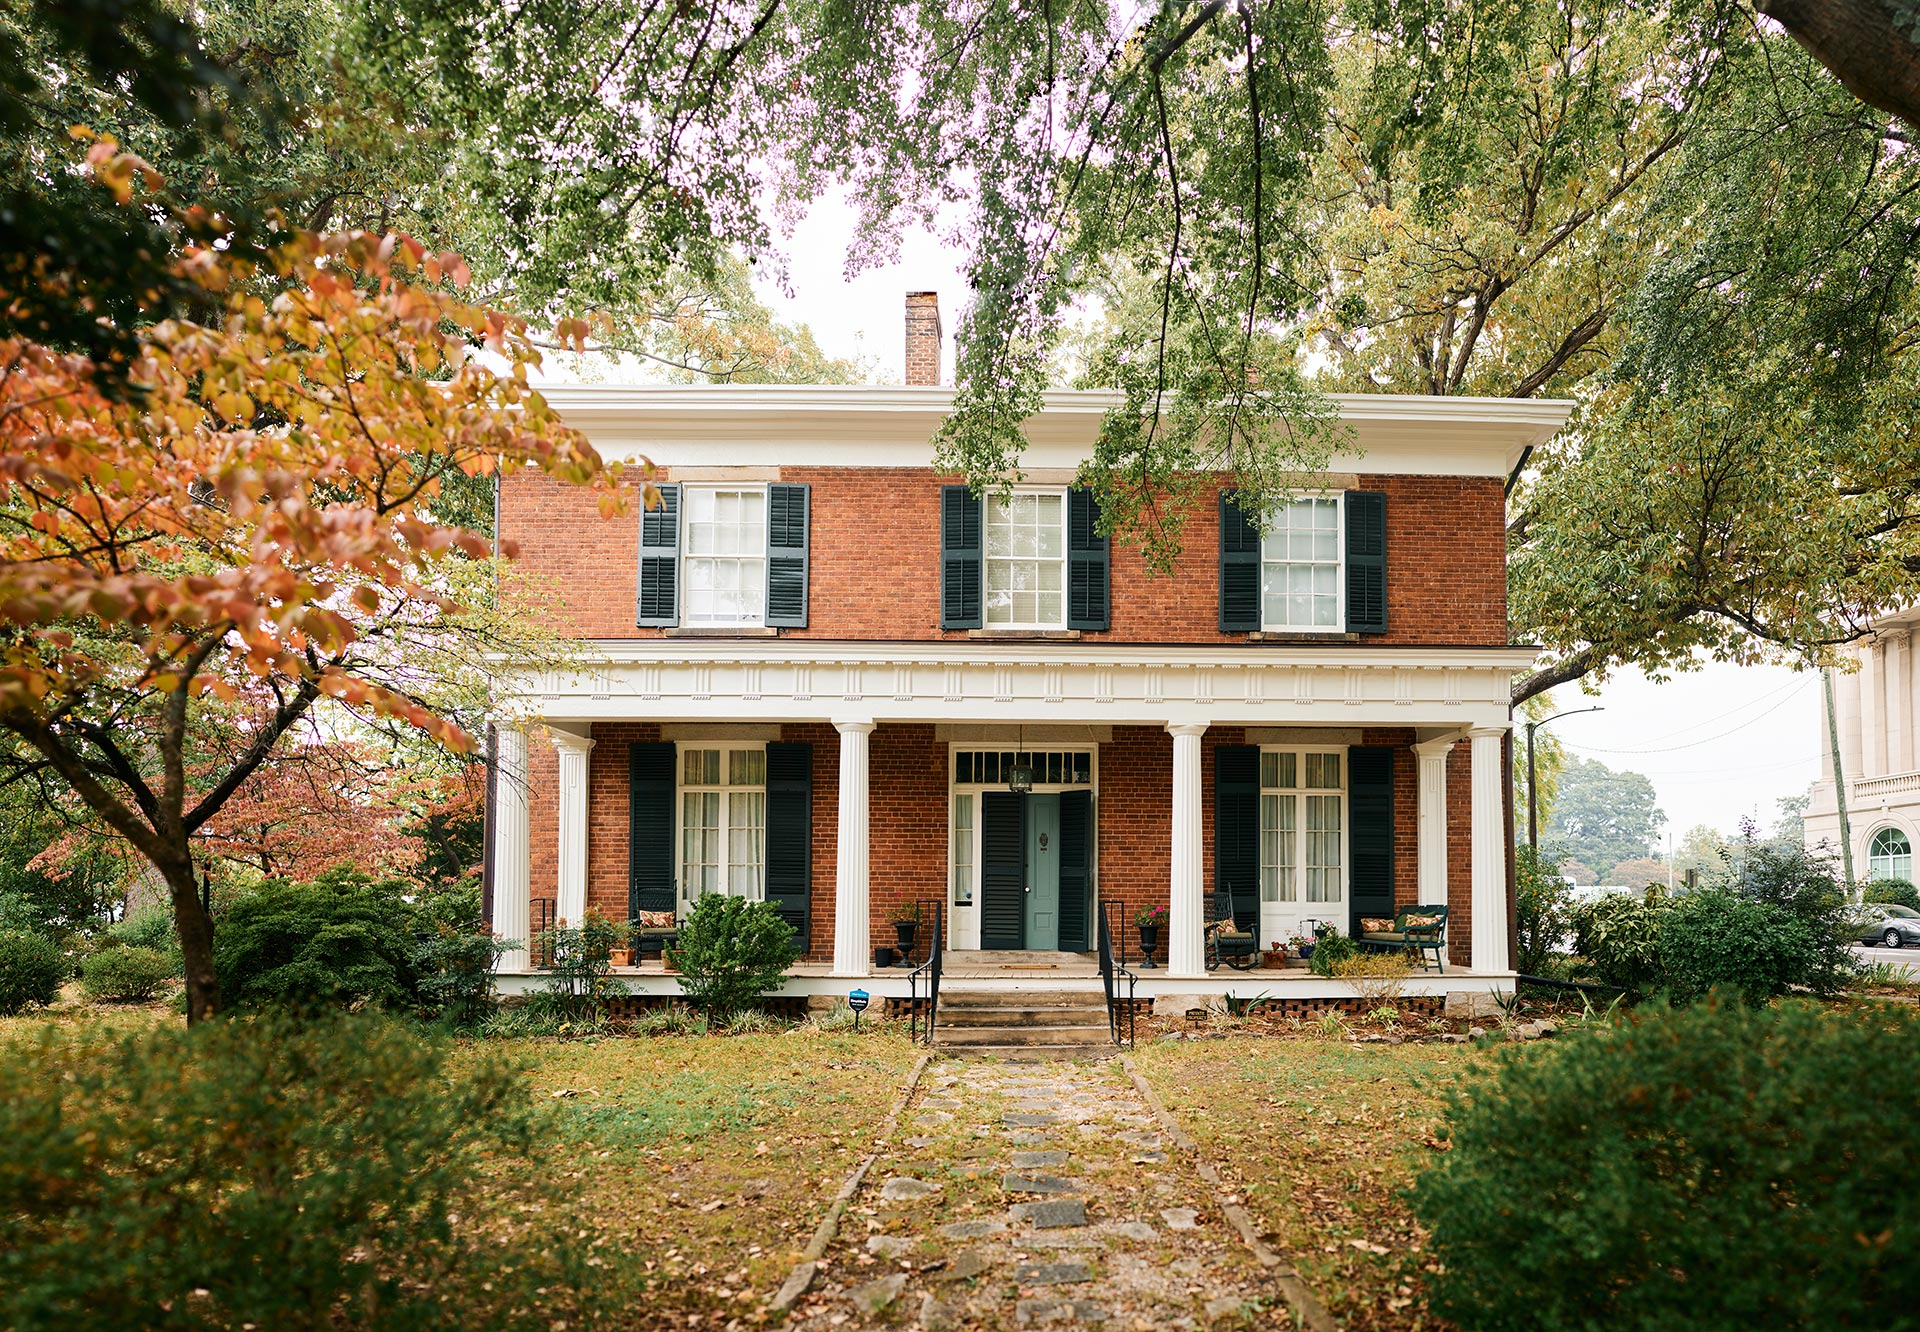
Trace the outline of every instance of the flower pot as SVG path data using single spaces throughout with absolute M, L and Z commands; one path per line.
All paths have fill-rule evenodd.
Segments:
M 662 955 L 663 969 L 670 973 L 677 973 L 679 969 L 675 950 L 665 950 Z
M 874 954 L 874 965 L 878 968 L 887 968 L 893 966 L 897 956 L 896 949 L 884 946 L 876 946 Z
M 1262 969 L 1284 969 L 1287 965 L 1288 959 L 1284 952 L 1268 951 L 1262 955 Z
M 1159 934 L 1159 924 L 1140 924 L 1138 927 L 1141 949 L 1143 956 L 1142 967 L 1150 969 L 1157 967 L 1152 957 L 1158 946 Z
M 1300 958 L 1303 962 L 1310 961 L 1315 948 L 1314 944 L 1309 943 L 1300 945 L 1298 952 Z
M 627 967 L 633 965 L 634 955 L 632 949 L 611 949 L 609 953 L 609 965 L 616 967 Z
M 919 921 L 895 921 L 893 924 L 896 932 L 899 949 L 903 954 L 911 954 L 915 946 Z

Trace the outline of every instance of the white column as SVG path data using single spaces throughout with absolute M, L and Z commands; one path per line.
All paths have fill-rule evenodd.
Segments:
M 1860 717 L 1864 753 L 1860 777 L 1883 776 L 1888 772 L 1885 721 L 1885 644 L 1876 638 L 1862 655 L 1863 662 L 1860 681 Z
M 1445 905 L 1448 900 L 1448 859 L 1447 764 L 1449 755 L 1457 743 L 1457 737 L 1451 736 L 1415 744 L 1413 748 L 1417 758 L 1418 823 L 1417 844 L 1417 901 L 1423 905 Z
M 870 721 L 835 721 L 840 737 L 835 905 L 834 976 L 863 977 L 870 973 L 871 948 L 869 864 L 869 814 L 868 781 L 869 738 L 876 725 Z
M 493 933 L 513 945 L 497 959 L 498 971 L 526 971 L 529 961 L 527 946 L 530 923 L 530 827 L 528 773 L 528 739 L 524 730 L 503 724 L 496 729 L 496 763 L 493 814 Z
M 1471 767 L 1472 884 L 1471 965 L 1475 971 L 1511 971 L 1507 926 L 1506 822 L 1501 748 L 1505 728 L 1477 727 L 1469 731 Z
M 1173 770 L 1172 779 L 1170 905 L 1167 965 L 1170 977 L 1195 978 L 1204 976 L 1204 877 L 1201 739 L 1207 724 L 1168 724 L 1167 729 L 1173 737 Z
M 558 757 L 558 862 L 555 917 L 575 927 L 585 918 L 588 896 L 589 766 L 594 740 L 556 730 L 552 734 Z
M 1886 719 L 1885 727 L 1889 745 L 1889 773 L 1903 773 L 1913 771 L 1912 724 L 1911 702 L 1912 696 L 1910 636 L 1903 625 L 1886 631 L 1888 646 L 1887 658 Z

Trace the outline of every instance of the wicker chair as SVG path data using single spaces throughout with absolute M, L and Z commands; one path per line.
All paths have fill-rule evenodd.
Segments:
M 1232 895 L 1229 891 L 1221 890 L 1208 894 L 1205 930 L 1207 970 L 1217 970 L 1223 961 L 1234 970 L 1246 970 L 1258 965 L 1258 944 L 1255 932 L 1240 929 L 1234 918 Z

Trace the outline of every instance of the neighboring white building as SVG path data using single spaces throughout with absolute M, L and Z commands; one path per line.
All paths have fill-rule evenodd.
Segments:
M 1914 663 L 1915 629 L 1920 626 L 1920 607 L 1886 617 L 1875 624 L 1872 635 L 1846 650 L 1858 663 L 1858 670 L 1833 674 L 1834 721 L 1838 729 L 1841 768 L 1847 782 L 1847 807 L 1856 877 L 1914 879 L 1914 848 L 1920 844 L 1920 734 L 1915 725 L 1920 709 L 1920 672 Z M 1828 715 L 1824 705 L 1819 711 L 1820 778 L 1813 787 L 1804 826 L 1809 846 L 1824 844 L 1838 853 L 1840 840 Z

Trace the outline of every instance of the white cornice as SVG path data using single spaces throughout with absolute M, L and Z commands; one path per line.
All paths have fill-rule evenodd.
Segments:
M 554 384 L 540 386 L 546 399 L 612 459 L 644 454 L 663 466 L 710 464 L 817 466 L 928 466 L 932 439 L 952 405 L 953 389 L 941 387 L 777 385 L 604 385 Z M 1353 448 L 1335 454 L 1330 470 L 1401 474 L 1506 475 L 1523 449 L 1545 442 L 1562 427 L 1574 404 L 1557 400 L 1345 394 L 1331 398 L 1353 431 Z M 1045 393 L 1043 410 L 1026 424 L 1028 467 L 1072 467 L 1088 454 L 1105 415 L 1122 401 L 1111 391 L 1061 391 Z

